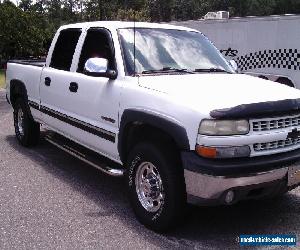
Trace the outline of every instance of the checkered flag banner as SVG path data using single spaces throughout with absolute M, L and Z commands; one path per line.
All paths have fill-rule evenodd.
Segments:
M 245 71 L 258 68 L 281 68 L 295 70 L 300 70 L 300 51 L 296 49 L 279 49 L 277 50 L 265 50 L 247 54 L 236 58 L 237 63 L 240 71 Z

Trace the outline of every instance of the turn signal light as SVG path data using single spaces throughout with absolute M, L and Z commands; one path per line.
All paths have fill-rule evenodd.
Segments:
M 200 145 L 196 145 L 196 152 L 201 156 L 207 158 L 216 158 L 220 159 L 229 158 L 248 157 L 250 156 L 251 151 L 249 146 L 230 146 L 224 147 L 226 146 L 218 147 L 208 147 Z
M 217 154 L 217 149 L 212 147 L 208 147 L 197 145 L 196 147 L 196 151 L 200 156 L 208 158 L 216 158 Z

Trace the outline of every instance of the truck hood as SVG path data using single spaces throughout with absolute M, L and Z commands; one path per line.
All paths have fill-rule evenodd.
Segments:
M 290 99 L 300 99 L 300 91 L 290 87 L 277 83 L 250 76 L 241 74 L 224 74 L 217 73 L 215 74 L 167 75 L 149 76 L 143 76 L 139 78 L 139 86 L 164 93 L 168 95 L 177 102 L 181 102 L 181 104 L 193 109 L 209 114 L 210 111 L 217 109 L 225 109 L 234 107 L 240 105 L 283 100 Z

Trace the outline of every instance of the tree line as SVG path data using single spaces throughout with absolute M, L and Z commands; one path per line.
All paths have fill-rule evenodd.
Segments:
M 26 58 L 30 56 L 36 57 L 45 55 L 55 32 L 59 26 L 69 23 L 100 20 L 130 20 L 158 22 L 168 22 L 174 20 L 189 20 L 202 18 L 207 12 L 212 11 L 226 10 L 230 12 L 230 16 L 254 16 L 283 14 L 287 13 L 292 14 L 296 14 L 300 13 L 300 0 L 88 0 L 18 0 L 16 5 L 8 0 L 0 1 L 0 63 L 12 58 Z

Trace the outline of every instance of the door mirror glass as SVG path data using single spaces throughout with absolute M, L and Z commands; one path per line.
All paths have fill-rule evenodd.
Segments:
M 84 67 L 84 72 L 88 74 L 91 73 L 106 73 L 108 68 L 108 60 L 103 58 L 91 58 L 87 60 Z
M 104 58 L 91 58 L 87 60 L 84 66 L 84 74 L 91 76 L 98 77 L 105 77 L 114 80 L 117 78 L 117 71 L 115 70 L 109 70 L 108 67 L 108 60 Z
M 237 72 L 238 70 L 238 66 L 236 62 L 234 61 L 236 60 L 230 60 L 229 62 L 232 67 L 234 70 L 235 71 Z

